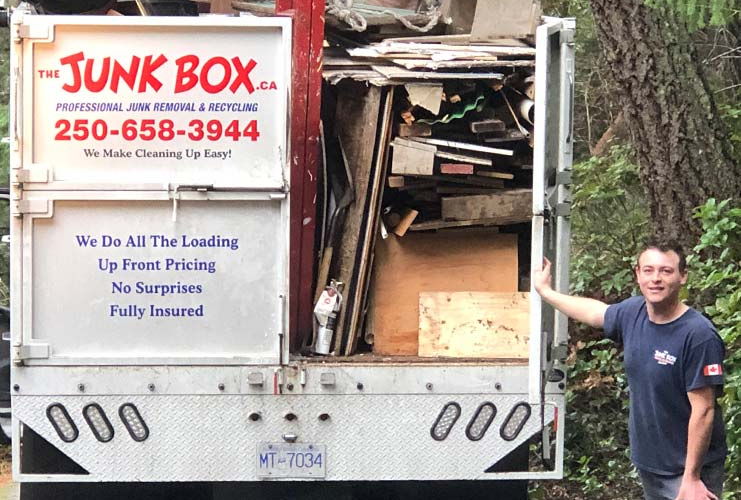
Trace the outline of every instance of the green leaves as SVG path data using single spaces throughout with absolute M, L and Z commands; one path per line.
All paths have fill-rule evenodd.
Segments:
M 699 243 L 688 260 L 690 271 L 687 289 L 695 307 L 705 313 L 717 328 L 726 345 L 726 359 L 724 364 L 725 380 L 724 394 L 720 401 L 726 421 L 727 440 L 729 447 L 727 491 L 741 491 L 741 470 L 737 467 L 741 460 L 741 286 L 741 207 L 732 206 L 729 200 L 718 202 L 714 199 L 710 199 L 696 210 L 696 216 L 702 224 L 703 232 Z
M 624 298 L 634 293 L 633 266 L 634 257 L 648 230 L 646 205 L 638 176 L 638 167 L 633 161 L 631 148 L 622 146 L 612 148 L 607 157 L 593 158 L 574 165 L 575 184 L 572 206 L 572 239 L 571 286 L 572 292 L 583 295 L 596 295 L 613 300 Z
M 693 31 L 704 28 L 708 26 L 723 26 L 732 22 L 734 18 L 738 16 L 739 12 L 731 0 L 711 0 L 707 1 L 689 0 L 646 0 L 647 5 L 654 8 L 664 8 L 672 10 L 678 18 L 684 20 L 691 31 Z

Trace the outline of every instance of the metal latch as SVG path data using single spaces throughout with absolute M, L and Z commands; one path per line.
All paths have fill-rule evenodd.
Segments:
M 180 193 L 183 191 L 189 191 L 204 192 L 212 191 L 215 187 L 211 184 L 192 184 L 188 185 L 175 185 L 171 187 L 170 192 L 171 199 L 173 200 L 172 222 L 177 222 L 177 214 L 178 204 L 180 197 Z
M 574 42 L 574 30 L 566 29 L 560 31 L 560 43 L 563 44 L 573 44 Z
M 552 346 L 551 353 L 551 359 L 557 359 L 555 360 L 565 361 L 568 356 L 568 344 L 564 343 L 560 343 L 560 344 Z

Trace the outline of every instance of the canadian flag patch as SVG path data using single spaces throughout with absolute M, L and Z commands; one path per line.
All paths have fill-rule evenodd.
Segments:
M 722 369 L 722 365 L 718 364 L 712 364 L 710 365 L 706 365 L 703 370 L 703 375 L 708 376 L 722 375 L 723 371 Z

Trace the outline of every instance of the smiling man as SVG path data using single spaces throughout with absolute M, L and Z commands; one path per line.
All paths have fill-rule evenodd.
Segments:
M 610 306 L 600 301 L 558 293 L 551 288 L 550 262 L 545 261 L 543 269 L 533 272 L 534 286 L 543 299 L 573 319 L 604 329 L 606 337 L 623 345 L 625 366 L 630 392 L 629 433 L 632 459 L 640 474 L 646 500 L 715 500 L 722 497 L 725 457 L 727 452 L 723 419 L 715 397 L 722 393 L 724 345 L 711 322 L 679 300 L 680 289 L 687 281 L 686 259 L 682 250 L 677 244 L 651 241 L 640 254 L 635 269 L 636 279 L 642 294 Z

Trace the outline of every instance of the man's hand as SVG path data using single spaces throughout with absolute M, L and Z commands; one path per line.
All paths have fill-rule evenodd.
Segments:
M 534 288 L 541 296 L 551 290 L 552 290 L 551 279 L 551 262 L 547 258 L 543 258 L 543 268 L 540 270 L 533 270 L 532 276 Z
M 684 475 L 679 492 L 675 500 L 718 500 L 718 497 L 708 490 L 701 479 L 694 479 Z
M 542 270 L 533 269 L 531 274 L 532 284 L 535 289 L 544 301 L 550 304 L 557 309 L 568 316 L 578 321 L 586 323 L 596 328 L 602 328 L 604 321 L 604 315 L 607 308 L 607 304 L 593 299 L 567 295 L 556 291 L 552 288 L 551 281 L 551 263 L 548 259 L 544 258 Z

